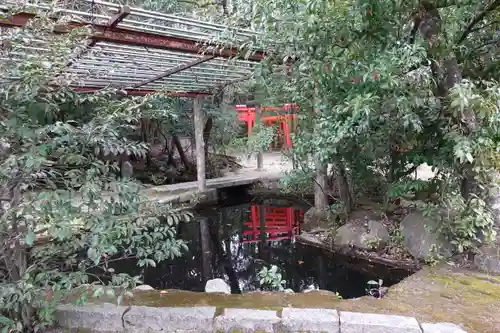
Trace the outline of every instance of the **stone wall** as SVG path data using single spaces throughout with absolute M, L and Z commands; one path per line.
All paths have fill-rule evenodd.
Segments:
M 141 306 L 118 306 L 108 303 L 97 305 L 90 304 L 83 307 L 68 305 L 60 306 L 57 311 L 57 320 L 62 329 L 81 329 L 92 332 L 127 332 L 200 333 L 220 333 L 225 332 L 252 333 L 256 332 L 283 333 L 307 332 L 312 333 L 467 333 L 459 327 L 453 324 L 443 323 L 419 323 L 415 318 L 400 316 L 347 312 L 328 309 L 312 309 L 284 308 L 278 311 L 270 310 L 236 309 L 232 308 L 220 309 L 212 307 L 161 308 Z

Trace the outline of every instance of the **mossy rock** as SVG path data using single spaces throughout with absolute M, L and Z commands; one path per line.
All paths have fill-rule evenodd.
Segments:
M 415 317 L 422 322 L 449 322 L 461 325 L 470 333 L 500 333 L 500 276 L 492 276 L 468 270 L 455 269 L 451 267 L 442 266 L 433 268 L 427 267 L 397 285 L 390 288 L 388 296 L 381 300 L 364 298 L 360 301 L 355 302 L 349 301 L 342 303 L 342 310 L 405 315 Z

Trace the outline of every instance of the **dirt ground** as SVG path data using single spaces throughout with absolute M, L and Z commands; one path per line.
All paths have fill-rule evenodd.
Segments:
M 292 170 L 293 166 L 291 161 L 286 158 L 283 154 L 278 151 L 274 152 L 267 152 L 263 153 L 263 171 L 276 172 L 284 172 Z M 241 173 L 244 172 L 255 171 L 257 167 L 257 160 L 255 154 L 249 157 L 244 154 L 238 153 L 232 153 L 233 156 L 237 157 L 238 163 L 242 164 L 242 168 L 237 172 Z M 431 179 L 435 174 L 427 164 L 423 164 L 418 167 L 414 176 L 419 179 L 426 180 Z

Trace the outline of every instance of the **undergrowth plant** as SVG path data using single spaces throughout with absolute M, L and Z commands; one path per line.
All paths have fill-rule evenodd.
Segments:
M 264 288 L 275 291 L 284 291 L 284 285 L 286 284 L 286 280 L 282 280 L 282 275 L 279 271 L 279 269 L 275 264 L 270 267 L 264 267 L 259 271 L 258 276 L 260 280 L 260 285 Z
M 114 270 L 113 266 L 122 259 L 134 259 L 140 267 L 154 266 L 160 261 L 181 256 L 187 244 L 176 236 L 176 225 L 182 220 L 188 220 L 191 215 L 171 210 L 171 206 L 152 203 L 140 194 L 140 185 L 129 179 L 117 179 L 116 174 L 121 156 L 144 157 L 148 148 L 145 143 L 126 139 L 126 133 L 136 130 L 142 116 L 154 114 L 170 115 L 171 110 L 155 103 L 156 95 L 130 98 L 108 88 L 94 94 L 79 94 L 71 89 L 77 77 L 64 71 L 76 47 L 84 48 L 89 30 L 75 29 L 66 34 L 53 34 L 54 20 L 43 15 L 22 28 L 2 30 L 1 40 L 0 81 L 0 322 L 2 333 L 40 330 L 54 323 L 54 308 L 78 286 L 89 283 L 94 296 L 114 296 L 119 303 L 139 281 L 140 277 L 130 276 Z M 42 39 L 45 51 L 32 54 L 24 46 L 37 46 Z

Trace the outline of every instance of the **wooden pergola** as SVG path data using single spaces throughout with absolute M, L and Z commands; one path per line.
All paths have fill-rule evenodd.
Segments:
M 63 23 L 55 26 L 54 33 L 66 33 L 76 28 L 90 27 L 92 31 L 84 49 L 75 50 L 74 55 L 67 65 L 66 72 L 77 78 L 72 86 L 74 90 L 87 93 L 107 88 L 117 88 L 131 95 L 143 95 L 160 92 L 175 96 L 194 98 L 193 106 L 198 176 L 198 189 L 203 192 L 206 188 L 203 130 L 204 123 L 202 110 L 203 97 L 210 95 L 217 89 L 228 84 L 245 80 L 251 76 L 256 66 L 264 57 L 264 52 L 243 50 L 237 45 L 227 46 L 221 42 L 223 35 L 230 34 L 232 40 L 242 44 L 256 37 L 258 32 L 247 29 L 233 29 L 217 23 L 202 21 L 189 17 L 173 15 L 120 5 L 98 0 L 82 0 L 65 2 L 60 5 L 42 1 L 28 0 L 24 2 L 22 11 L 9 15 L 9 9 L 19 6 L 19 0 L 4 0 L 0 9 L 7 14 L 6 18 L 0 20 L 0 34 L 4 28 L 21 28 L 38 15 L 44 14 L 57 19 L 62 16 L 71 18 Z M 25 45 L 27 52 L 44 52 L 43 41 L 35 46 Z M 81 10 L 90 6 L 91 11 Z M 94 11 L 94 6 L 98 6 L 99 12 Z

